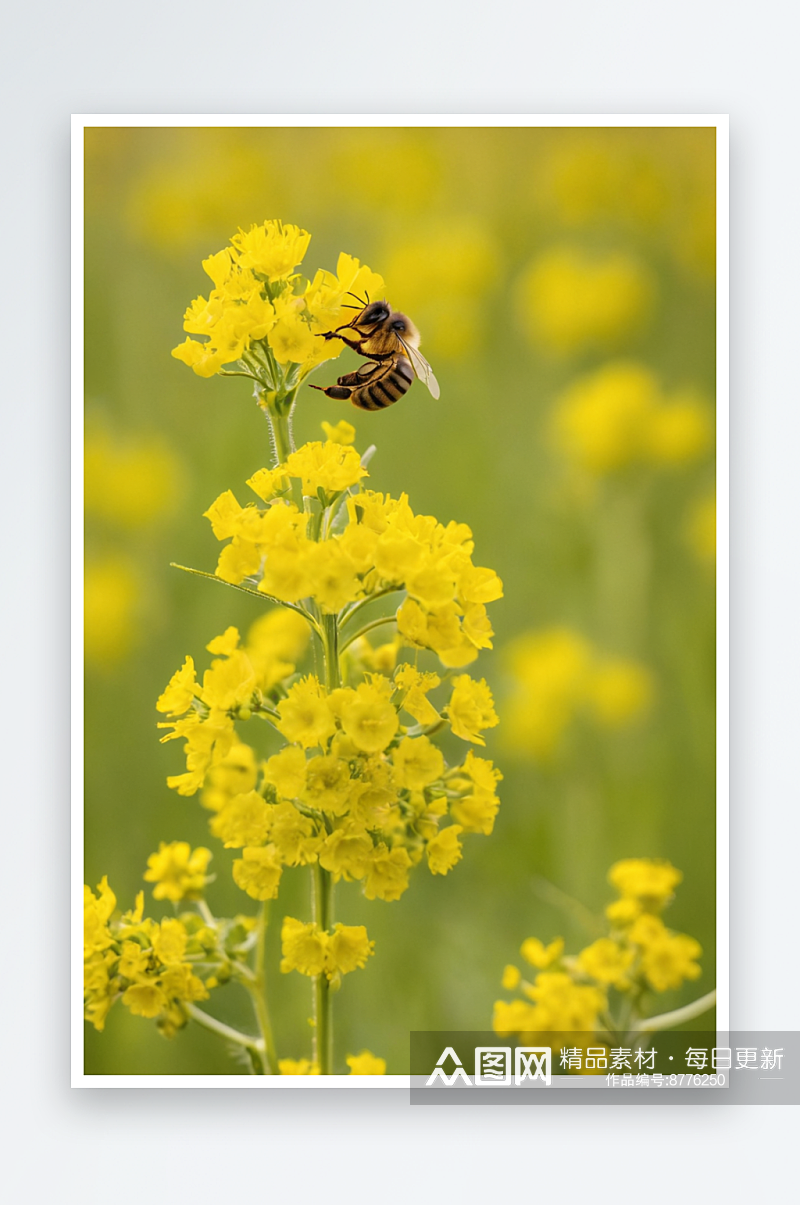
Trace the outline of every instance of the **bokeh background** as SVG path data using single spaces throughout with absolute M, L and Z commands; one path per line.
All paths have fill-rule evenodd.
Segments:
M 259 613 L 254 600 L 169 569 L 170 560 L 213 571 L 219 547 L 201 513 L 226 487 L 243 494 L 243 480 L 268 461 L 267 430 L 244 380 L 200 379 L 172 357 L 187 304 L 210 285 L 199 263 L 241 227 L 275 216 L 313 232 L 304 269 L 335 268 L 338 251 L 347 250 L 384 276 L 390 301 L 412 315 L 443 389 L 438 403 L 419 385 L 389 411 L 370 416 L 305 388 L 295 425 L 298 438 L 318 438 L 322 419 L 354 422 L 359 449 L 377 443 L 370 485 L 396 494 L 406 489 L 415 511 L 467 522 L 476 534 L 476 561 L 500 572 L 507 596 L 489 608 L 497 639 L 476 666 L 493 687 L 502 724 L 488 734 L 487 751 L 505 775 L 495 833 L 466 841 L 464 860 L 444 879 L 418 869 L 400 902 L 366 902 L 352 883 L 337 887 L 337 919 L 367 925 L 377 953 L 365 970 L 347 978 L 336 1001 L 339 1057 L 369 1047 L 397 1073 L 407 1070 L 409 1030 L 488 1027 L 503 968 L 527 936 L 564 936 L 571 951 L 590 942 L 611 893 L 605 873 L 619 857 L 668 857 L 686 876 L 665 921 L 702 942 L 703 978 L 658 998 L 659 1011 L 687 1002 L 715 986 L 715 807 L 714 624 L 715 146 L 713 129 L 97 129 L 86 130 L 86 881 L 94 886 L 106 872 L 123 910 L 133 904 L 149 854 L 163 841 L 182 839 L 214 849 L 212 905 L 219 916 L 251 909 L 229 876 L 233 854 L 209 836 L 202 807 L 167 790 L 164 776 L 182 769 L 181 747 L 157 743 L 155 699 L 188 652 L 203 666 L 205 644 L 232 623 L 244 631 Z M 166 1042 L 152 1024 L 115 1007 L 102 1034 L 87 1029 L 88 1073 L 244 1073 L 212 1035 L 189 1029 Z M 270 935 L 274 1019 L 282 1058 L 308 1054 L 309 983 L 278 972 L 278 923 Z M 272 915 L 307 916 L 308 871 L 287 872 Z M 224 1020 L 248 1026 L 250 1004 L 231 987 L 211 1001 Z M 324 385 L 356 363 L 347 352 L 313 378 Z M 151 916 L 167 910 L 147 897 Z

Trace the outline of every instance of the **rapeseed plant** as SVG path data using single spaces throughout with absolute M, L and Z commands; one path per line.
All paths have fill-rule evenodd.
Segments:
M 243 637 L 232 625 L 206 645 L 212 661 L 200 676 L 189 654 L 157 700 L 165 741 L 183 740 L 187 769 L 166 779 L 181 796 L 196 796 L 210 812 L 209 831 L 227 848 L 239 850 L 232 877 L 245 896 L 261 904 L 258 913 L 218 919 L 206 899 L 211 851 L 175 841 L 150 855 L 145 876 L 156 898 L 186 909 L 160 923 L 144 916 L 143 892 L 132 910 L 115 920 L 116 899 L 104 877 L 95 894 L 86 887 L 86 1015 L 99 1030 L 116 999 L 171 1037 L 192 1019 L 246 1051 L 255 1074 L 332 1074 L 337 1067 L 331 1003 L 345 975 L 365 966 L 375 949 L 364 925 L 345 926 L 335 920 L 333 886 L 340 880 L 361 882 L 366 900 L 395 901 L 407 890 L 412 870 L 424 863 L 432 874 L 445 875 L 460 861 L 464 837 L 492 833 L 500 772 L 471 748 L 451 765 L 433 739 L 446 730 L 468 745 L 484 746 L 483 733 L 498 723 L 490 687 L 465 671 L 493 641 L 486 605 L 503 596 L 497 573 L 473 562 L 473 536 L 467 525 L 415 514 L 405 493 L 396 499 L 366 487 L 371 452 L 359 457 L 350 423 L 323 424 L 326 439 L 295 447 L 291 421 L 300 385 L 317 366 L 340 353 L 336 341 L 317 338 L 344 322 L 348 293 L 382 295 L 383 279 L 348 255 L 340 255 L 336 275 L 320 269 L 309 282 L 294 271 L 308 248 L 309 233 L 271 220 L 233 236 L 230 247 L 203 261 L 215 288 L 192 303 L 185 315 L 186 341 L 172 353 L 200 374 L 251 378 L 257 403 L 269 421 L 274 458 L 246 482 L 258 500 L 244 504 L 228 489 L 205 512 L 222 545 L 215 574 L 189 570 L 272 604 Z M 281 971 L 311 978 L 314 1016 L 311 1058 L 279 1059 L 269 1014 L 265 944 L 269 902 L 277 898 L 284 872 L 306 867 L 311 880 L 310 918 L 283 917 Z M 252 996 L 258 1032 L 254 1037 L 232 1028 L 197 1006 L 230 981 L 238 981 Z M 351 1074 L 384 1074 L 385 1062 L 366 1051 L 346 1059 Z M 283 742 L 270 756 L 241 735 L 244 724 Z M 390 614 L 364 615 L 374 602 L 394 596 L 400 603 Z M 383 625 L 392 629 L 391 639 L 375 647 L 368 635 Z
M 513 1000 L 496 1000 L 492 1025 L 499 1035 L 586 1032 L 610 1044 L 626 1035 L 669 1028 L 700 1015 L 715 1005 L 714 991 L 682 1008 L 659 1016 L 650 1016 L 652 995 L 680 988 L 684 982 L 700 978 L 701 945 L 692 937 L 669 930 L 660 916 L 684 876 L 667 861 L 651 859 L 625 859 L 612 865 L 607 878 L 619 895 L 604 911 L 609 930 L 575 955 L 566 955 L 564 940 L 558 937 L 545 946 L 537 937 L 526 938 L 520 949 L 521 957 L 535 973 L 526 978 L 516 964 L 506 965 L 501 982 L 505 991 L 519 993 Z

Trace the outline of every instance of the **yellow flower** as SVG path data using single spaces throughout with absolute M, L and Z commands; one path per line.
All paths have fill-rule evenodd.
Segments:
M 606 906 L 605 915 L 612 925 L 625 926 L 632 924 L 642 912 L 642 908 L 638 901 L 630 898 L 623 898 Z
M 649 671 L 637 661 L 599 656 L 584 637 L 563 627 L 523 634 L 507 646 L 506 656 L 515 683 L 507 704 L 504 731 L 507 744 L 536 760 L 545 761 L 555 753 L 566 730 L 580 712 L 586 709 L 595 721 L 609 728 L 624 727 L 648 709 L 653 695 L 653 679 Z
M 632 945 L 639 948 L 641 960 L 641 971 L 654 991 L 660 992 L 679 988 L 684 980 L 695 980 L 701 975 L 701 969 L 695 960 L 701 956 L 703 950 L 696 940 L 686 935 L 673 933 L 664 926 L 659 917 L 644 914 L 634 923 L 629 932 L 628 939 Z
M 518 967 L 511 964 L 507 964 L 504 969 L 501 982 L 502 986 L 505 990 L 512 991 L 518 987 L 521 981 L 521 973 Z
M 587 347 L 604 348 L 618 345 L 643 326 L 652 311 L 655 292 L 654 278 L 648 268 L 632 255 L 620 252 L 599 256 L 590 256 L 575 248 L 567 246 L 550 249 L 534 261 L 521 280 L 518 295 L 519 312 L 525 329 L 532 339 L 558 354 L 567 354 Z
M 645 367 L 634 363 L 613 362 L 580 379 L 565 390 L 558 401 L 553 417 L 553 433 L 557 447 L 581 469 L 599 475 L 613 472 L 645 458 L 652 424 L 662 399 L 655 376 Z
M 362 467 L 358 453 L 354 448 L 329 440 L 324 443 L 312 442 L 306 444 L 288 457 L 285 468 L 287 475 L 301 479 L 303 495 L 316 498 L 318 490 L 322 489 L 328 495 L 340 493 L 358 482 L 369 473 Z
M 253 899 L 262 901 L 277 898 L 282 869 L 275 844 L 271 844 L 264 847 L 247 847 L 242 850 L 242 859 L 234 861 L 233 868 L 234 882 Z
M 284 700 L 280 702 L 277 709 L 281 718 L 276 723 L 277 728 L 287 740 L 301 745 L 306 748 L 324 744 L 334 732 L 336 726 L 326 698 L 316 677 L 309 675 L 293 685 Z
M 623 726 L 649 708 L 653 694 L 652 675 L 640 664 L 618 658 L 609 658 L 600 662 L 590 674 L 586 682 L 587 703 L 595 718 L 606 727 L 614 728 Z
M 388 901 L 399 899 L 408 886 L 408 876 L 412 863 L 406 850 L 398 846 L 390 850 L 382 841 L 373 849 L 369 862 L 364 891 L 367 900 L 378 898 Z
M 270 833 L 271 842 L 275 845 L 281 860 L 285 865 L 292 866 L 312 863 L 317 860 L 317 853 L 324 839 L 317 835 L 315 825 L 309 818 L 302 815 L 291 802 L 286 801 L 272 808 L 272 821 Z
M 394 764 L 395 780 L 400 787 L 404 787 L 417 791 L 422 790 L 443 775 L 444 761 L 442 753 L 425 735 L 415 738 L 405 737 L 392 752 L 392 759 Z
M 476 681 L 466 674 L 461 674 L 453 680 L 454 687 L 448 707 L 445 709 L 454 735 L 477 744 L 485 745 L 485 740 L 479 735 L 482 730 L 496 726 L 499 721 L 494 709 L 492 694 L 485 680 Z
M 210 819 L 209 826 L 213 835 L 222 840 L 225 848 L 241 848 L 247 846 L 257 846 L 265 843 L 271 825 L 271 810 L 259 793 L 253 790 L 245 794 L 237 795 L 227 803 Z
M 580 952 L 577 959 L 580 967 L 587 975 L 602 984 L 612 985 L 622 989 L 630 985 L 626 975 L 634 957 L 633 950 L 623 949 L 615 942 L 607 938 L 600 938 Z
M 283 468 L 279 466 L 272 470 L 261 468 L 245 482 L 257 495 L 264 502 L 270 501 L 285 489 L 287 485 L 287 478 Z
M 647 908 L 662 908 L 672 897 L 675 888 L 683 879 L 682 873 L 665 860 L 647 859 L 625 859 L 614 864 L 609 871 L 608 880 L 622 896 L 636 900 Z
M 168 899 L 175 902 L 185 899 L 199 898 L 202 894 L 206 883 L 206 871 L 212 856 L 211 851 L 201 846 L 192 851 L 188 842 L 161 843 L 158 852 L 150 855 L 147 862 L 148 868 L 144 875 L 145 881 L 155 883 L 153 895 L 156 900 Z
M 537 1006 L 537 1028 L 548 1030 L 565 1031 L 577 1030 L 584 1031 L 594 1031 L 598 1022 L 598 1014 L 606 1005 L 606 994 L 598 988 L 575 984 L 568 974 L 563 972 L 543 971 L 538 975 L 529 993 L 530 997 Z
M 178 964 L 183 960 L 189 935 L 184 925 L 177 919 L 168 918 L 161 921 L 160 925 L 153 938 L 153 948 L 157 958 L 166 965 Z
M 282 366 L 291 363 L 304 364 L 316 352 L 319 342 L 315 337 L 306 321 L 296 312 L 287 312 L 277 323 L 270 333 L 270 343 L 276 359 Z
M 249 628 L 247 638 L 248 653 L 254 658 L 269 653 L 277 659 L 295 664 L 300 660 L 307 648 L 311 634 L 308 623 L 301 615 L 284 607 L 275 607 L 256 620 Z
M 303 796 L 304 802 L 310 807 L 334 815 L 340 815 L 346 811 L 351 788 L 351 778 L 348 763 L 342 759 L 331 755 L 312 758 L 307 765 L 306 787 Z
M 88 661 L 102 668 L 115 664 L 126 657 L 135 643 L 137 636 L 136 617 L 141 595 L 136 569 L 128 559 L 120 556 L 110 556 L 99 560 L 87 560 L 84 575 L 84 650 Z
M 397 670 L 394 680 L 397 686 L 405 692 L 400 706 L 422 725 L 436 723 L 441 717 L 434 706 L 426 697 L 429 692 L 440 685 L 441 680 L 437 674 L 421 672 L 407 662 Z
M 304 1058 L 299 1060 L 289 1059 L 281 1059 L 277 1061 L 280 1075 L 320 1075 L 319 1065 Z
M 201 802 L 204 807 L 212 811 L 218 811 L 235 796 L 246 793 L 254 788 L 257 780 L 257 770 L 255 754 L 251 747 L 243 743 L 234 743 L 226 755 L 214 766 L 210 768 L 201 797 Z
M 374 941 L 369 941 L 365 926 L 345 926 L 337 922 L 329 938 L 326 962 L 326 973 L 330 979 L 337 973 L 346 974 L 365 966 L 367 958 L 374 953 Z
M 697 460 L 711 446 L 713 431 L 710 411 L 703 398 L 692 391 L 688 390 L 681 394 L 677 394 L 654 415 L 648 435 L 648 457 L 659 464 L 679 465 Z
M 296 799 L 304 789 L 306 780 L 306 758 L 302 749 L 289 745 L 267 760 L 264 770 L 264 780 L 274 786 L 279 796 L 285 799 Z
M 535 1032 L 540 1027 L 540 1015 L 538 1011 L 533 1005 L 522 1000 L 517 999 L 510 1002 L 499 1000 L 494 1003 L 492 1028 L 499 1036 L 503 1037 L 530 1032 Z
M 280 967 L 282 973 L 288 973 L 292 970 L 296 970 L 302 974 L 313 977 L 322 974 L 325 967 L 328 942 L 328 933 L 321 931 L 316 923 L 304 923 L 294 918 L 286 917 L 283 922 L 281 933 L 282 951 L 283 956 Z
M 460 825 L 452 823 L 427 843 L 426 852 L 430 873 L 445 875 L 462 857 L 462 846 L 458 839 L 459 834 L 463 831 Z
M 346 445 L 350 445 L 354 443 L 356 434 L 355 427 L 345 420 L 340 420 L 335 426 L 324 420 L 321 425 L 328 441 L 339 444 Z
M 129 1009 L 132 1014 L 149 1018 L 155 1017 L 164 1011 L 168 1003 L 168 999 L 164 991 L 154 982 L 132 983 L 122 995 L 122 1001 Z
M 116 897 L 108 885 L 107 876 L 104 876 L 97 888 L 99 894 L 96 898 L 88 886 L 84 886 L 84 957 L 87 958 L 108 948 L 114 940 L 108 928 L 107 923 L 116 906 Z
M 369 1051 L 364 1050 L 359 1056 L 349 1056 L 345 1059 L 352 1075 L 384 1075 L 386 1071 L 386 1060 L 372 1055 Z
M 546 948 L 538 938 L 528 938 L 523 943 L 520 951 L 523 957 L 529 964 L 538 969 L 547 969 L 561 957 L 564 949 L 564 941 L 560 938 L 553 940 Z
M 190 963 L 170 966 L 160 974 L 159 979 L 160 986 L 168 997 L 172 1000 L 180 1000 L 191 1002 L 207 999 L 209 995 L 207 988 L 200 978 L 193 973 Z
M 371 838 L 363 830 L 357 829 L 338 828 L 326 837 L 319 851 L 319 862 L 322 867 L 332 873 L 336 880 L 341 878 L 358 880 L 366 875 L 373 846 Z
M 388 701 L 392 691 L 390 682 L 379 675 L 372 675 L 372 681 L 361 683 L 345 704 L 341 716 L 343 730 L 358 749 L 368 753 L 376 753 L 385 749 L 394 736 L 399 726 L 399 721 L 395 707 Z
M 117 970 L 120 975 L 130 980 L 137 980 L 141 978 L 146 970 L 150 961 L 150 953 L 137 942 L 132 940 L 122 941 L 121 954 Z
M 310 234 L 294 225 L 285 225 L 279 220 L 267 220 L 260 226 L 252 225 L 247 232 L 241 230 L 229 240 L 239 254 L 239 264 L 267 277 L 272 282 L 289 277 L 305 255 L 311 238 Z
M 140 438 L 117 440 L 101 428 L 87 430 L 84 458 L 84 498 L 86 513 L 127 528 L 135 528 L 151 523 L 172 508 L 182 485 L 182 467 L 171 450 L 157 440 Z
M 344 606 L 358 598 L 361 592 L 361 584 L 355 574 L 352 564 L 336 540 L 327 540 L 314 546 L 310 570 L 313 580 L 313 596 L 325 614 L 334 614 L 342 610 Z

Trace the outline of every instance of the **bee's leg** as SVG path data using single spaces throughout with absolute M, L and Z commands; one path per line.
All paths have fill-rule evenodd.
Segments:
M 316 389 L 322 392 L 328 397 L 339 400 L 348 400 L 353 392 L 351 388 L 347 387 L 343 387 L 338 385 L 326 387 L 322 387 L 314 385 L 309 385 L 309 387 Z

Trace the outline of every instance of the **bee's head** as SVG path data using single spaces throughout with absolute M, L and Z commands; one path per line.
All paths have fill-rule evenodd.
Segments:
M 420 337 L 416 327 L 407 315 L 397 311 L 393 311 L 387 316 L 388 320 L 385 323 L 385 329 L 394 332 L 407 343 L 416 348 L 419 345 Z
M 386 301 L 376 301 L 367 305 L 355 319 L 353 325 L 361 327 L 373 327 L 378 326 L 384 323 L 391 313 L 391 309 Z

